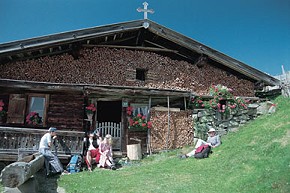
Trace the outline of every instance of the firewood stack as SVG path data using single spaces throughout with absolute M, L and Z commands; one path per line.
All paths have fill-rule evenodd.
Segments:
M 210 60 L 202 68 L 185 61 L 174 60 L 165 56 L 150 52 L 128 50 L 122 49 L 100 48 L 84 48 L 80 50 L 79 59 L 75 59 L 67 53 L 59 55 L 42 57 L 33 59 L 14 62 L 0 65 L 0 78 L 46 82 L 65 83 L 99 84 L 106 85 L 131 86 L 137 86 L 160 89 L 169 89 L 191 91 L 195 92 L 201 95 L 207 95 L 209 87 L 213 84 L 221 84 L 234 90 L 234 95 L 243 96 L 254 96 L 254 83 L 233 75 L 229 75 L 224 71 L 212 65 Z M 148 79 L 144 82 L 135 80 L 137 68 L 147 70 Z
M 170 124 L 169 139 L 168 136 L 168 112 L 152 110 L 151 115 L 151 119 L 153 126 L 151 130 L 151 145 L 152 151 L 156 151 L 165 150 L 166 148 L 171 149 L 180 148 L 186 145 L 192 144 L 194 135 L 192 127 L 193 125 L 193 120 L 191 116 L 191 111 L 170 112 Z M 166 144 L 168 140 L 168 146 Z

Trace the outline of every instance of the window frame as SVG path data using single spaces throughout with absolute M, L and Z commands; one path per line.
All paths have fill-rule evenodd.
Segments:
M 132 116 L 138 116 L 136 115 L 138 114 L 134 115 L 134 111 L 136 108 L 140 108 L 145 107 L 146 114 L 142 114 L 147 118 L 149 111 L 148 113 L 149 109 L 149 105 L 144 103 L 131 103 L 130 105 L 133 109 Z
M 27 95 L 27 105 L 26 116 L 31 112 L 30 108 L 31 104 L 31 101 L 33 97 L 40 98 L 44 98 L 45 102 L 44 103 L 43 115 L 42 120 L 42 126 L 46 126 L 47 118 L 47 114 L 49 102 L 49 95 L 47 94 L 40 94 L 36 93 L 32 93 Z

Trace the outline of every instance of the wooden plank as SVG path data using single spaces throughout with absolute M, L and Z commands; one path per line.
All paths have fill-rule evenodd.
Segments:
M 152 109 L 156 111 L 163 111 L 167 112 L 168 110 L 168 108 L 166 107 L 153 107 Z M 180 112 L 180 108 L 169 108 L 169 111 L 172 112 Z

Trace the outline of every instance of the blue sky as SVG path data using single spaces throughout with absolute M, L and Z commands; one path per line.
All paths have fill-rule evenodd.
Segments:
M 154 9 L 155 14 L 148 14 L 148 18 L 157 23 L 189 37 L 251 66 L 272 75 L 276 75 L 281 74 L 281 65 L 284 65 L 285 71 L 290 71 L 290 0 L 174 0 L 147 0 L 149 9 Z M 36 37 L 68 31 L 109 24 L 142 19 L 144 14 L 136 12 L 137 7 L 143 7 L 144 0 L 0 0 L 0 43 Z

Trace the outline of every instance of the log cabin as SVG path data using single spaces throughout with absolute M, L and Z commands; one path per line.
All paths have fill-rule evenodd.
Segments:
M 220 84 L 233 89 L 235 96 L 254 97 L 256 91 L 265 86 L 279 85 L 279 81 L 271 76 L 192 39 L 147 19 L 145 19 L 78 30 L 0 44 L 0 99 L 4 104 L 3 109 L 8 113 L 1 118 L 0 131 L 0 161 L 14 161 L 19 155 L 19 149 L 37 149 L 39 139 L 48 127 L 53 126 L 59 129 L 62 141 L 58 147 L 58 152 L 63 155 L 83 152 L 85 148 L 84 139 L 88 132 L 99 131 L 102 136 L 108 133 L 114 137 L 114 150 L 121 152 L 126 152 L 126 145 L 134 143 L 141 143 L 143 152 L 154 151 L 176 148 L 192 143 L 193 139 L 191 111 L 187 105 L 191 97 L 196 95 L 209 96 L 208 88 L 213 84 Z M 130 129 L 130 116 L 135 116 L 141 112 L 152 125 L 151 129 L 141 130 Z M 26 118 L 32 112 L 37 112 L 41 118 L 41 123 L 34 125 L 29 124 Z M 93 104 L 97 107 L 92 118 L 87 117 L 86 106 Z M 128 115 L 128 107 L 133 111 Z

